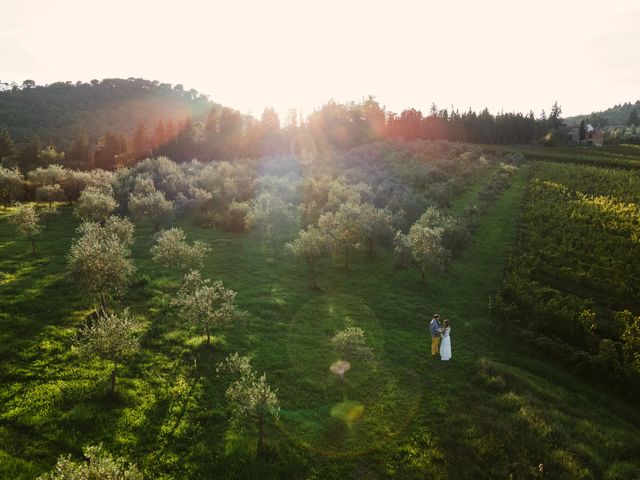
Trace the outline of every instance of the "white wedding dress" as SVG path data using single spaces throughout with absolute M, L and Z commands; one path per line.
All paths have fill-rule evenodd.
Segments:
M 451 328 L 447 327 L 442 334 L 442 338 L 441 342 L 440 351 L 441 360 L 446 361 L 450 360 L 452 356 L 451 349 L 451 343 L 450 334 Z

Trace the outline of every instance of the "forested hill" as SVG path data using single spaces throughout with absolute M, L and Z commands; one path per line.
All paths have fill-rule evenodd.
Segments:
M 71 143 L 81 129 L 86 130 L 90 141 L 94 142 L 106 132 L 131 135 L 140 121 L 152 126 L 160 121 L 184 122 L 185 117 L 189 116 L 194 120 L 204 120 L 214 104 L 195 90 L 185 90 L 182 85 L 173 85 L 138 78 L 114 79 L 93 80 L 89 83 L 58 82 L 45 86 L 37 86 L 27 79 L 20 87 L 7 88 L 8 84 L 2 84 L 7 89 L 0 92 L 0 131 L 6 128 L 15 140 L 22 141 L 33 135 L 38 135 L 44 142 L 51 141 L 64 149 Z
M 627 102 L 623 104 L 619 104 L 600 112 L 592 112 L 591 114 L 579 115 L 566 118 L 565 121 L 568 125 L 578 125 L 583 118 L 586 122 L 596 126 L 625 126 L 630 124 L 629 120 L 635 110 L 636 115 L 640 115 L 640 100 L 637 100 L 635 103 Z

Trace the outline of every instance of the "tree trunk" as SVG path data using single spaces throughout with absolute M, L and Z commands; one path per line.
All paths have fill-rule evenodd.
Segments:
M 32 252 L 35 256 L 36 253 L 35 242 L 34 238 L 30 235 L 29 234 L 29 238 L 31 242 L 32 248 Z
M 261 453 L 263 449 L 264 426 L 264 416 L 262 413 L 259 417 L 258 422 L 258 445 L 257 447 L 258 453 Z
M 418 270 L 419 271 L 423 283 L 426 283 L 426 277 L 424 268 L 421 268 L 418 262 L 414 261 L 412 261 L 413 264 L 417 271 Z
M 116 381 L 117 367 L 117 363 L 114 362 L 114 366 L 112 372 L 111 371 L 110 386 L 110 392 L 112 396 L 115 395 Z
M 374 241 L 373 243 L 373 238 L 370 238 L 368 241 L 368 254 L 371 255 L 373 254 L 373 247 Z
M 310 288 L 314 290 L 315 290 L 319 289 L 316 278 L 316 274 L 314 266 L 312 262 L 308 262 L 309 264 L 311 277 L 310 282 Z
M 207 344 L 210 344 L 210 332 L 208 323 L 205 323 L 205 329 L 207 341 Z
M 349 261 L 350 249 L 347 247 L 345 251 L 345 261 L 344 265 L 345 271 L 349 271 Z
M 103 312 L 105 312 L 106 311 L 108 306 L 106 296 L 102 291 L 99 295 L 100 306 Z

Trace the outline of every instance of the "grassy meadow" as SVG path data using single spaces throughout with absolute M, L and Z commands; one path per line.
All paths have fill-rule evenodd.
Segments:
M 504 328 L 489 319 L 488 298 L 498 290 L 514 242 L 531 168 L 525 163 L 479 221 L 471 243 L 443 274 L 431 275 L 424 286 L 415 270 L 397 270 L 390 249 L 356 253 L 346 273 L 339 259 L 323 261 L 318 271 L 319 290 L 309 290 L 306 266 L 293 260 L 284 249 L 276 254 L 257 235 L 197 227 L 187 218 L 173 222 L 185 230 L 189 240 L 204 240 L 211 248 L 201 273 L 236 291 L 240 318 L 214 336 L 209 347 L 200 329 L 181 323 L 169 303 L 180 285 L 180 275 L 151 261 L 152 229 L 137 226 L 133 254 L 137 271 L 129 292 L 120 302 L 145 320 L 141 351 L 120 372 L 117 398 L 108 397 L 109 365 L 81 357 L 75 345 L 78 331 L 93 308 L 67 273 L 66 258 L 78 221 L 66 205 L 37 239 L 37 254 L 32 256 L 30 244 L 7 220 L 13 209 L 0 210 L 0 478 L 31 479 L 52 468 L 58 456 L 69 454 L 80 459 L 82 446 L 102 443 L 110 452 L 138 465 L 148 479 L 260 478 L 465 479 L 492 478 L 632 479 L 640 477 L 640 413 L 632 401 L 613 395 L 597 383 L 576 377 L 569 367 L 528 346 L 512 342 Z M 277 390 L 281 406 L 280 419 L 266 423 L 266 454 L 256 457 L 256 429 L 251 425 L 240 428 L 229 423 L 225 397 L 227 378 L 216 373 L 216 366 L 228 353 L 252 354 L 254 366 Z M 355 363 L 340 383 L 328 368 L 337 357 L 329 342 L 335 331 L 350 326 L 362 326 L 376 354 L 369 367 Z M 434 311 L 451 320 L 453 359 L 449 365 L 430 357 L 429 321 Z M 486 172 L 453 200 L 451 210 L 462 213 L 491 178 Z

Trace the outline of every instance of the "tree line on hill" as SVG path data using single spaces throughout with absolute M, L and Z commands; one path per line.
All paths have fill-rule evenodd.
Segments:
M 137 78 L 122 79 L 109 78 L 87 82 L 57 82 L 42 87 L 29 79 L 18 85 L 0 81 L 0 130 L 6 128 L 14 139 L 21 143 L 36 134 L 47 143 L 55 145 L 57 149 L 66 151 L 81 129 L 86 130 L 90 142 L 94 143 L 108 131 L 129 136 L 141 120 L 151 125 L 170 118 L 183 120 L 187 115 L 196 120 L 203 120 L 214 104 L 205 96 L 193 89 L 187 90 L 182 84 L 174 85 Z
M 439 109 L 434 104 L 426 114 L 414 108 L 406 109 L 399 114 L 389 111 L 371 96 L 361 101 L 342 104 L 331 100 L 305 118 L 292 109 L 284 120 L 271 108 L 267 108 L 258 119 L 210 102 L 196 91 L 140 79 L 106 79 L 89 83 L 58 83 L 43 87 L 27 81 L 0 92 L 0 159 L 4 167 L 17 167 L 23 172 L 53 164 L 84 170 L 95 168 L 114 170 L 151 156 L 167 156 L 176 161 L 246 158 L 285 153 L 304 154 L 332 150 L 343 150 L 384 139 L 405 141 L 420 140 L 444 140 L 488 144 L 525 144 L 542 140 L 549 144 L 563 142 L 567 136 L 557 101 L 547 117 L 544 111 L 537 117 L 532 113 L 501 113 L 493 115 L 486 108 L 480 112 Z
M 577 124 L 582 120 L 590 124 L 594 127 L 598 127 L 602 128 L 616 126 L 640 126 L 640 122 L 638 116 L 640 113 L 640 99 L 634 103 L 626 102 L 623 104 L 618 104 L 608 109 L 597 112 L 593 112 L 588 115 L 581 115 L 573 117 L 568 117 L 566 120 L 569 125 Z

